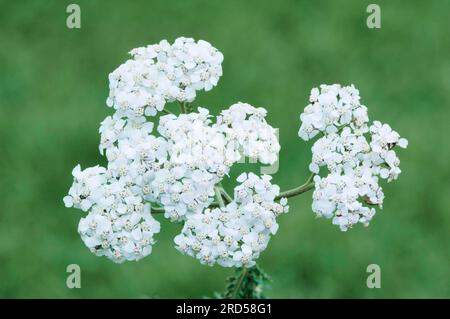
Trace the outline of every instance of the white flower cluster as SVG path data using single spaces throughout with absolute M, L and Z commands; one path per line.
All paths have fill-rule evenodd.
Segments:
M 78 230 L 86 246 L 94 253 L 99 256 L 105 256 L 116 262 L 122 262 L 126 260 L 138 260 L 151 253 L 154 234 L 159 232 L 160 224 L 152 217 L 149 204 L 143 202 L 139 189 L 116 176 L 111 171 L 99 166 L 88 168 L 82 171 L 79 165 L 73 169 L 74 183 L 69 191 L 69 195 L 64 198 L 65 206 L 79 208 L 85 211 L 90 211 L 88 215 L 80 220 Z
M 114 261 L 137 260 L 151 253 L 153 235 L 159 231 L 159 224 L 151 215 L 151 202 L 164 207 L 164 216 L 174 221 L 184 221 L 188 224 L 202 216 L 214 200 L 216 186 L 243 155 L 255 157 L 263 164 L 273 164 L 277 159 L 280 148 L 275 131 L 265 120 L 266 110 L 240 102 L 221 112 L 214 123 L 208 109 L 198 108 L 198 112 L 176 115 L 171 114 L 160 117 L 157 129 L 159 136 L 153 134 L 154 124 L 146 119 L 164 108 L 165 103 L 173 101 L 188 102 L 194 100 L 196 90 L 210 90 L 217 82 L 222 73 L 221 66 L 223 55 L 206 42 L 183 38 L 178 38 L 172 46 L 165 40 L 158 44 L 132 50 L 133 59 L 126 62 L 110 75 L 110 96 L 107 103 L 116 109 L 115 114 L 106 118 L 100 125 L 100 153 L 106 156 L 108 163 L 107 168 L 97 167 L 88 168 L 82 171 L 78 165 L 73 171 L 74 183 L 64 201 L 67 207 L 74 207 L 90 213 L 79 224 L 79 232 L 84 242 L 95 254 L 106 256 Z M 282 207 L 261 190 L 257 189 L 264 201 L 255 195 L 254 209 L 278 212 Z M 268 178 L 264 176 L 259 183 L 254 175 L 246 184 L 268 185 Z M 238 199 L 239 205 L 248 204 L 250 199 Z M 256 258 L 258 251 L 254 250 L 252 260 Z M 269 215 L 263 220 L 268 222 Z
M 172 45 L 165 41 L 131 51 L 132 58 L 110 74 L 110 94 L 106 104 L 116 110 L 100 124 L 100 153 L 107 157 L 107 167 L 94 166 L 81 171 L 79 164 L 73 169 L 74 182 L 64 200 L 66 206 L 80 209 L 89 214 L 80 220 L 78 230 L 85 245 L 96 255 L 105 256 L 116 262 L 138 260 L 150 254 L 154 243 L 154 235 L 160 231 L 160 224 L 152 216 L 152 203 L 164 209 L 164 216 L 170 220 L 184 222 L 182 231 L 175 239 L 175 248 L 207 265 L 217 264 L 227 267 L 251 267 L 278 228 L 276 216 L 289 210 L 286 197 L 279 200 L 280 188 L 271 183 L 271 177 L 245 173 L 238 177 L 233 200 L 222 207 L 215 208 L 220 199 L 212 206 L 214 199 L 221 191 L 216 187 L 229 172 L 231 167 L 244 156 L 252 157 L 264 164 L 272 164 L 277 161 L 280 148 L 276 130 L 266 122 L 266 110 L 240 102 L 223 111 L 215 118 L 203 107 L 194 112 L 161 116 L 156 127 L 147 118 L 164 109 L 166 102 L 181 101 L 183 112 L 187 111 L 186 103 L 194 101 L 198 90 L 210 90 L 217 84 L 222 72 L 222 54 L 206 42 L 180 37 Z M 384 195 L 379 181 L 385 179 L 389 182 L 396 179 L 401 172 L 395 146 L 406 148 L 409 143 L 388 125 L 376 121 L 370 124 L 366 107 L 360 103 L 359 91 L 353 86 L 324 85 L 311 91 L 310 103 L 300 116 L 302 123 L 298 135 L 306 141 L 320 135 L 312 147 L 312 160 L 308 168 L 314 175 L 313 211 L 319 216 L 329 218 L 344 231 L 359 223 L 368 225 L 375 213 L 374 205 L 382 206 Z
M 224 134 L 211 125 L 211 117 L 207 109 L 199 108 L 198 113 L 180 114 L 178 117 L 174 115 L 168 115 L 161 117 L 158 129 L 159 133 L 167 139 L 170 156 L 170 168 L 159 171 L 153 184 L 156 192 L 159 196 L 158 200 L 165 207 L 165 216 L 173 220 L 184 219 L 190 215 L 200 213 L 212 203 L 214 194 L 214 187 L 229 171 L 232 164 L 240 158 L 238 151 L 229 144 Z
M 256 108 L 248 104 L 239 102 L 233 105 L 227 110 L 222 111 L 217 120 L 217 124 L 222 132 L 226 134 L 227 138 L 240 146 L 243 153 L 246 156 L 258 159 L 262 164 L 272 164 L 277 160 L 280 147 L 276 133 L 276 130 L 265 121 L 265 117 L 268 112 L 263 108 Z
M 259 177 L 252 173 L 248 174 L 243 173 L 238 179 L 241 184 L 235 188 L 234 193 L 235 199 L 224 208 L 206 209 L 201 213 L 193 215 L 187 220 L 181 233 L 175 237 L 176 248 L 183 253 L 196 258 L 203 264 L 212 265 L 216 263 L 225 267 L 249 267 L 253 266 L 260 253 L 267 247 L 270 237 L 277 232 L 278 226 L 275 218 L 280 214 L 288 211 L 287 200 L 282 198 L 279 204 L 275 202 L 275 198 L 279 193 L 279 187 L 270 183 L 271 177 L 266 175 Z
M 299 132 L 299 136 L 306 141 L 314 137 L 321 132 L 328 134 L 336 133 L 340 127 L 348 125 L 357 133 L 367 131 L 367 124 L 368 120 L 367 107 L 360 104 L 359 92 L 354 86 L 342 87 L 336 84 L 334 85 L 321 85 L 319 89 L 314 87 L 311 91 L 310 100 L 310 104 L 304 108 L 304 112 L 300 115 L 301 125 Z
M 238 103 L 221 113 L 216 123 L 212 124 L 208 110 L 200 107 L 198 113 L 180 114 L 178 117 L 174 115 L 168 115 L 161 117 L 157 132 L 167 139 L 170 158 L 169 169 L 162 170 L 156 174 L 156 178 L 153 184 L 156 193 L 159 197 L 155 199 L 165 207 L 165 216 L 175 221 L 201 212 L 212 203 L 214 192 L 214 186 L 228 174 L 231 166 L 242 158 L 241 149 L 245 155 L 254 154 L 263 164 L 273 164 L 277 159 L 280 147 L 275 134 L 275 130 L 264 120 L 265 110 L 261 108 L 256 108 L 248 104 Z M 228 118 L 232 112 L 235 116 Z M 225 123 L 224 118 L 228 119 Z
M 153 116 L 164 108 L 166 102 L 178 101 L 183 102 L 192 102 L 196 96 L 196 91 L 201 90 L 209 91 L 217 84 L 222 72 L 221 64 L 224 56 L 207 42 L 201 40 L 197 42 L 190 38 L 179 38 L 171 45 L 165 39 L 158 44 L 134 49 L 130 52 L 133 58 L 127 61 L 109 75 L 110 94 L 107 100 L 107 105 L 114 108 L 123 116 L 131 117 L 144 115 Z
M 378 183 L 380 178 L 390 181 L 396 179 L 401 171 L 399 167 L 400 162 L 393 148 L 397 145 L 403 148 L 407 148 L 407 140 L 401 137 L 386 124 L 376 121 L 369 127 L 369 121 L 366 107 L 360 104 L 359 92 L 353 86 L 345 87 L 338 85 L 322 85 L 320 89 L 314 88 L 311 92 L 310 103 L 300 117 L 302 124 L 298 135 L 305 140 L 309 140 L 321 132 L 323 136 L 314 143 L 312 150 L 312 161 L 309 167 L 314 174 L 319 174 L 321 167 L 327 167 L 328 175 L 324 177 L 314 176 L 315 187 L 312 208 L 317 215 L 333 219 L 333 223 L 339 226 L 341 230 L 345 231 L 357 223 L 368 225 L 375 213 L 375 208 L 367 206 L 374 205 L 382 206 L 384 195 Z

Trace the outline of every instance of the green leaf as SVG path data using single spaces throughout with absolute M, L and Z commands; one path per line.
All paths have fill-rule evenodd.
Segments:
M 263 295 L 263 291 L 267 284 L 270 280 L 269 276 L 257 265 L 253 267 L 249 268 L 237 268 L 234 275 L 230 276 L 226 279 L 226 287 L 225 291 L 222 296 L 223 298 L 232 299 L 240 298 L 245 299 L 262 299 L 267 298 Z

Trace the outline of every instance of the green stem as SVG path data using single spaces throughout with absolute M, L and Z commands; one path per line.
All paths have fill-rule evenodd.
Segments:
M 244 267 L 242 270 L 242 273 L 235 287 L 231 296 L 231 299 L 237 299 L 238 297 L 239 292 L 240 292 L 243 281 L 246 275 L 247 275 L 248 270 L 249 269 Z
M 187 112 L 186 107 L 186 103 L 184 102 L 180 102 L 180 107 L 181 113 L 182 113 L 186 114 Z
M 161 207 L 156 207 L 152 206 L 151 209 L 151 213 L 154 214 L 160 214 L 165 212 L 165 209 Z M 213 208 L 217 207 L 220 207 L 220 203 L 216 202 L 218 201 L 214 201 L 208 206 Z
M 233 201 L 233 200 L 229 194 L 228 194 L 224 188 L 221 188 L 220 190 L 223 197 L 227 203 L 229 203 Z
M 283 198 L 287 198 L 299 195 L 300 194 L 304 193 L 314 188 L 314 184 L 313 179 L 315 175 L 316 174 L 311 174 L 311 175 L 308 179 L 304 184 L 289 190 L 280 193 L 276 198 L 277 200 Z
M 166 114 L 174 114 L 174 113 L 167 109 L 163 109 L 162 112 Z
M 220 207 L 220 205 L 217 201 L 213 201 L 209 206 L 208 208 L 215 208 Z
M 157 207 L 153 207 L 152 205 L 151 209 L 151 213 L 154 214 L 164 213 L 165 212 L 164 208 Z
M 214 187 L 216 197 L 220 207 L 225 207 L 225 204 L 222 197 L 220 187 L 216 186 L 217 187 Z

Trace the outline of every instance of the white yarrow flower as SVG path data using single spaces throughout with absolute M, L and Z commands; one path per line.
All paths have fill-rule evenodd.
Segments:
M 175 239 L 176 248 L 184 254 L 197 258 L 203 264 L 211 265 L 218 264 L 225 267 L 250 267 L 254 265 L 261 252 L 267 247 L 270 237 L 276 233 L 278 229 L 277 216 L 288 211 L 287 200 L 283 199 L 279 203 L 275 203 L 275 198 L 279 193 L 279 187 L 270 183 L 270 176 L 259 177 L 252 173 L 239 175 L 238 180 L 241 184 L 234 189 L 235 200 L 222 208 L 207 209 L 198 214 L 191 215 L 187 220 L 180 234 Z
M 345 87 L 338 85 L 321 85 L 320 89 L 314 88 L 311 92 L 310 103 L 300 117 L 302 121 L 298 136 L 307 141 L 322 132 L 323 136 L 317 139 L 312 147 L 312 160 L 309 166 L 310 171 L 316 175 L 314 179 L 315 185 L 312 208 L 316 215 L 333 219 L 333 224 L 338 225 L 344 232 L 358 222 L 367 226 L 376 212 L 374 206 L 382 207 L 384 195 L 378 183 L 380 178 L 390 181 L 397 178 L 401 171 L 399 167 L 400 162 L 393 148 L 397 145 L 405 149 L 408 143 L 406 139 L 400 137 L 389 125 L 374 121 L 372 125 L 368 127 L 369 120 L 366 107 L 360 104 L 359 92 L 353 86 Z M 326 168 L 328 176 L 320 177 L 322 167 Z

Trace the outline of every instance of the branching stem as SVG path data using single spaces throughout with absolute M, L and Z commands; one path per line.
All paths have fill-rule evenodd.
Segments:
M 230 196 L 226 190 L 222 187 L 220 189 L 221 194 L 223 198 L 227 203 L 227 204 L 233 201 L 232 197 Z
M 287 198 L 296 196 L 306 192 L 314 188 L 314 183 L 313 179 L 315 175 L 316 174 L 311 174 L 311 175 L 308 179 L 304 184 L 289 190 L 280 193 L 276 198 L 277 200 L 283 198 L 283 197 Z
M 162 110 L 163 113 L 168 114 L 175 114 L 169 110 L 165 108 Z
M 316 174 L 312 174 L 304 184 L 289 190 L 280 193 L 275 199 L 278 200 L 282 198 L 288 198 L 296 196 L 306 192 L 314 188 L 313 178 Z M 233 201 L 232 197 L 226 191 L 220 184 L 214 188 L 217 201 L 212 202 L 209 207 L 225 207 L 225 204 L 228 204 Z M 159 214 L 165 212 L 164 208 L 159 207 L 155 207 L 151 206 L 151 214 Z

